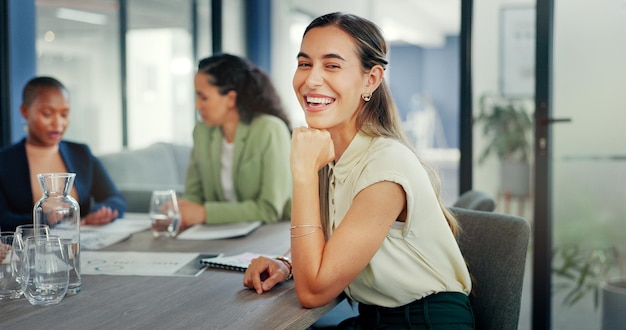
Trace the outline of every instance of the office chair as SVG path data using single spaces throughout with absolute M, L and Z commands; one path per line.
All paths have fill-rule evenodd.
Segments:
M 462 229 L 459 239 L 459 245 L 462 253 L 468 265 L 473 282 L 473 288 L 470 300 L 475 317 L 475 329 L 488 330 L 492 329 L 497 330 L 517 329 L 519 317 L 526 257 L 530 234 L 530 226 L 526 220 L 516 216 L 451 207 L 450 211 L 456 215 Z
M 491 212 L 495 210 L 496 203 L 493 197 L 484 192 L 475 190 L 468 190 L 461 194 L 458 200 L 454 203 L 454 207 Z

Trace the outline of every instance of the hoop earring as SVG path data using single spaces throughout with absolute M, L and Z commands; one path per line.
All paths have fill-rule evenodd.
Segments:
M 371 98 L 371 94 L 369 93 L 364 93 L 362 94 L 362 98 L 365 102 L 369 102 Z

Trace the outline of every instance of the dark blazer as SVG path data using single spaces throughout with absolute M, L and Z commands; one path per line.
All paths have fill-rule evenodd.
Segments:
M 74 184 L 79 196 L 80 214 L 82 218 L 91 211 L 98 209 L 103 206 L 107 206 L 119 212 L 118 217 L 122 217 L 127 207 L 124 197 L 114 184 L 101 163 L 91 152 L 88 145 L 63 141 L 59 145 L 59 151 L 68 171 L 76 174 Z M 29 166 L 25 146 L 26 140 L 22 138 L 20 142 L 0 150 L 0 230 L 5 231 L 14 231 L 17 225 L 33 223 L 32 215 L 34 203 L 31 186 Z

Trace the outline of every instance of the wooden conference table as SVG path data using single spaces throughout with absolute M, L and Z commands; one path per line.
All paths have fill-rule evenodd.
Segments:
M 299 306 L 292 281 L 283 282 L 272 290 L 261 295 L 243 286 L 243 273 L 235 271 L 209 268 L 196 277 L 176 277 L 91 275 L 82 275 L 82 292 L 73 296 L 67 296 L 57 305 L 43 307 L 30 305 L 24 297 L 11 301 L 0 301 L 0 329 L 305 329 L 335 306 L 338 300 L 320 308 L 308 309 Z M 245 237 L 215 240 L 197 240 L 155 239 L 149 230 L 134 234 L 130 239 L 102 249 L 104 251 L 201 252 L 221 252 L 228 256 L 248 251 L 282 256 L 289 248 L 288 221 L 275 224 L 264 225 Z

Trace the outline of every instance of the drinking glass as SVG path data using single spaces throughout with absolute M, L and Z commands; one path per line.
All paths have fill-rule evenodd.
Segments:
M 180 217 L 176 194 L 174 190 L 153 190 L 150 203 L 149 214 L 152 221 L 152 232 L 155 237 L 174 237 L 179 229 Z
M 32 224 L 26 224 L 17 226 L 15 231 L 13 243 L 14 258 L 11 261 L 11 265 L 14 272 L 18 273 L 21 271 L 17 267 L 24 266 L 25 241 L 28 237 L 32 237 L 34 236 L 38 237 L 42 236 L 45 237 L 50 234 L 49 230 L 49 226 L 45 224 L 36 225 Z M 18 281 L 21 279 L 18 277 Z
M 49 225 L 45 224 L 36 225 L 32 224 L 23 224 L 25 225 L 20 225 L 16 227 L 15 233 L 15 237 L 16 243 L 20 243 L 23 248 L 26 238 L 33 236 L 48 236 L 50 233 Z
M 61 240 L 63 251 L 66 256 L 67 261 L 69 269 L 69 283 L 67 293 L 67 295 L 71 295 L 76 294 L 80 292 L 82 284 L 80 272 L 80 253 L 76 252 L 79 250 L 79 244 L 72 239 L 65 238 L 61 238 Z
M 18 273 L 14 271 L 13 262 L 15 258 L 15 253 L 13 248 L 14 232 L 0 232 L 0 301 L 5 300 L 9 300 L 18 298 L 23 294 L 20 282 L 18 280 Z
M 69 265 L 59 236 L 50 235 L 48 236 L 33 236 L 26 239 L 25 243 L 24 266 L 20 267 L 21 271 L 20 276 L 23 293 L 27 300 L 33 305 L 41 305 L 43 306 L 57 304 L 63 299 L 67 292 L 69 281 Z

